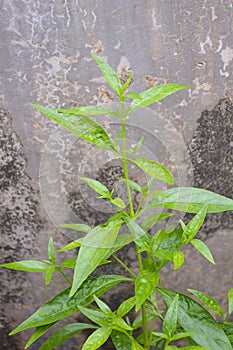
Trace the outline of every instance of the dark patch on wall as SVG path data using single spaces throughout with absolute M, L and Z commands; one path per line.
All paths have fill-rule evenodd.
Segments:
M 36 194 L 30 184 L 30 179 L 26 173 L 26 160 L 22 153 L 22 147 L 19 138 L 13 130 L 12 120 L 8 112 L 0 106 L 0 189 L 1 193 L 0 200 L 0 261 L 3 263 L 18 260 L 22 260 L 33 255 L 33 244 L 36 234 L 40 231 L 42 227 L 37 210 Z M 23 306 L 23 298 L 25 291 L 29 284 L 24 273 L 0 268 L 0 279 L 1 283 L 0 294 L 0 328 L 1 326 L 0 338 L 1 350 L 17 349 L 21 349 L 19 338 L 17 336 L 17 343 L 14 343 L 16 338 L 6 336 L 12 328 L 11 322 L 15 321 L 14 310 L 21 310 Z
M 218 104 L 211 111 L 205 110 L 198 120 L 199 124 L 193 136 L 193 138 L 188 148 L 193 167 L 193 176 L 194 180 L 193 185 L 196 187 L 200 187 L 220 194 L 230 198 L 233 198 L 233 125 L 233 102 L 228 98 L 220 100 Z M 233 226 L 233 215 L 231 211 L 222 213 L 208 215 L 201 231 L 203 236 L 207 238 L 214 233 L 216 229 L 223 228 L 228 228 Z

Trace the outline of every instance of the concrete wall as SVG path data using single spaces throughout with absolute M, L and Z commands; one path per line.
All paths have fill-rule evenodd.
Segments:
M 140 125 L 141 130 L 146 129 L 148 142 L 144 151 L 154 153 L 153 145 L 158 143 L 163 146 L 157 158 L 165 157 L 168 167 L 178 166 L 177 175 L 186 165 L 182 178 L 176 177 L 179 185 L 183 180 L 233 198 L 232 185 L 233 140 L 232 71 L 233 56 L 232 35 L 233 17 L 231 0 L 202 0 L 198 1 L 180 0 L 148 1 L 127 0 L 67 0 L 28 1 L 1 0 L 0 5 L 1 46 L 0 63 L 1 79 L 0 102 L 0 176 L 1 195 L 0 200 L 0 215 L 1 225 L 0 246 L 1 262 L 32 257 L 45 258 L 48 237 L 53 235 L 58 247 L 67 242 L 70 236 L 58 227 L 64 218 L 101 221 L 106 217 L 101 210 L 92 212 L 96 204 L 88 202 L 77 189 L 78 183 L 74 174 L 80 163 L 84 172 L 98 175 L 102 180 L 111 181 L 106 174 L 112 165 L 103 170 L 106 164 L 102 161 L 96 166 L 102 154 L 93 153 L 93 149 L 65 133 L 52 122 L 29 106 L 30 102 L 57 107 L 66 107 L 113 102 L 115 97 L 104 84 L 99 69 L 90 54 L 94 52 L 100 54 L 118 71 L 122 78 L 131 68 L 134 73 L 134 90 L 141 90 L 159 83 L 180 83 L 190 85 L 192 89 L 174 95 L 152 107 L 153 112 L 145 115 L 145 127 Z M 187 264 L 173 281 L 173 286 L 180 288 L 192 287 L 210 292 L 225 304 L 226 290 L 231 287 L 233 247 L 231 242 L 232 214 L 212 216 L 206 222 L 203 236 L 215 250 L 217 265 L 214 270 L 195 253 L 187 249 Z M 26 335 L 9 338 L 6 333 L 26 317 L 43 301 L 53 294 L 54 283 L 45 292 L 42 277 L 1 270 L 0 302 L 0 336 L 3 349 L 22 349 Z M 136 137 L 138 124 L 132 121 L 132 138 Z M 130 250 L 127 258 L 134 267 L 134 253 Z M 189 160 L 193 161 L 193 177 L 190 176 Z M 66 207 L 60 207 L 61 198 L 65 198 Z M 114 174 L 122 169 L 115 163 Z M 71 349 L 74 343 L 70 341 L 65 349 Z M 184 157 L 185 150 L 189 150 L 189 159 Z M 169 164 L 169 156 L 175 160 Z M 216 275 L 220 280 L 216 286 Z M 65 283 L 59 281 L 61 289 Z M 81 347 L 77 339 L 77 350 Z M 190 272 L 194 274 L 190 282 Z M 31 348 L 38 349 L 38 344 Z

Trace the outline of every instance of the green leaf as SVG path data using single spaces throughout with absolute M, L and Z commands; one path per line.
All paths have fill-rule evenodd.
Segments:
M 177 326 L 178 304 L 179 294 L 176 294 L 175 298 L 174 298 L 169 307 L 163 321 L 162 332 L 168 335 L 169 339 L 171 339 L 175 331 Z
M 173 184 L 174 182 L 172 175 L 168 169 L 162 164 L 156 161 L 141 157 L 142 158 L 133 158 L 129 160 L 131 161 L 152 177 L 166 182 L 170 184 Z
M 102 227 L 102 225 L 96 227 L 91 230 L 84 238 L 77 257 L 72 286 L 70 293 L 70 296 L 72 296 L 86 279 L 95 269 L 108 255 L 109 250 L 113 247 L 117 237 L 121 224 L 117 223 L 115 227 Z
M 178 252 L 174 252 L 173 255 L 174 270 L 177 270 L 178 269 L 183 265 L 184 261 L 184 256 L 183 252 L 179 251 Z
M 44 334 L 46 333 L 48 329 L 52 327 L 56 322 L 53 323 L 37 327 L 30 338 L 29 339 L 25 346 L 25 350 L 26 349 L 33 343 L 38 339 Z
M 181 220 L 181 225 L 183 229 L 185 235 L 186 241 L 187 242 L 191 241 L 195 236 L 198 232 L 202 225 L 205 219 L 207 213 L 208 207 L 208 206 L 209 205 L 205 204 L 203 206 L 192 219 L 188 224 L 187 227 Z
M 222 212 L 228 210 L 233 210 L 233 200 L 229 198 L 220 195 L 213 192 L 197 188 L 187 187 L 179 187 L 175 188 L 169 189 L 164 193 L 168 196 L 162 200 L 160 204 L 163 207 L 182 211 L 192 213 L 196 213 L 202 208 L 204 204 L 208 205 L 207 213 L 211 213 Z
M 112 199 L 111 198 L 110 202 L 118 207 L 118 208 L 123 209 L 127 206 L 126 205 L 124 201 L 120 198 L 118 197 L 116 197 Z
M 120 80 L 117 74 L 108 63 L 107 63 L 98 56 L 94 54 L 92 56 L 96 61 L 98 63 L 103 75 L 105 79 L 109 85 L 118 95 L 119 96 L 121 96 L 121 91 L 122 87 L 120 81 Z
M 164 212 L 160 212 L 158 213 L 154 213 L 146 217 L 142 222 L 141 227 L 145 230 L 146 230 L 151 227 L 156 223 L 159 221 L 164 219 L 173 215 L 172 213 Z
M 140 345 L 135 339 L 132 339 L 132 350 L 145 350 L 145 348 Z
M 219 323 L 220 328 L 221 327 L 228 338 L 229 342 L 230 342 L 232 347 L 233 347 L 233 324 Z
M 116 312 L 116 315 L 120 317 L 122 317 L 126 315 L 135 305 L 135 297 L 131 297 L 127 299 L 118 307 L 118 308 Z
M 127 331 L 127 330 L 131 331 L 134 329 L 126 323 L 121 317 L 115 316 L 113 319 L 113 323 L 112 325 L 113 329 L 118 330 Z
M 106 108 L 94 106 L 82 106 L 84 107 L 73 108 L 65 110 L 63 109 L 58 110 L 59 113 L 71 114 L 78 115 L 82 115 L 89 116 L 93 115 L 110 114 L 116 114 L 116 112 Z
M 46 270 L 45 271 L 45 281 L 46 285 L 49 285 L 54 272 L 56 270 L 56 266 L 47 266 Z
M 195 332 L 191 337 L 197 344 L 209 350 L 232 350 L 231 346 L 228 339 L 220 327 L 215 320 L 211 315 L 204 307 L 194 300 L 188 296 L 181 293 L 179 293 L 178 320 L 178 324 L 187 332 Z M 157 289 L 163 298 L 167 306 L 170 306 L 177 292 L 167 289 L 157 288 Z
M 0 264 L 0 267 L 8 268 L 10 269 L 23 271 L 34 272 L 45 272 L 47 267 L 48 267 L 48 263 L 42 262 L 43 261 L 31 260 L 23 260 L 21 261 L 13 262 L 2 264 Z
M 78 231 L 88 233 L 91 229 L 91 227 L 85 224 L 63 224 L 60 226 L 67 228 Z
M 141 313 L 138 317 L 136 317 L 133 323 L 133 328 L 136 329 L 142 326 L 143 322 Z M 146 315 L 146 320 L 147 322 L 154 318 L 155 317 L 155 313 L 153 312 L 147 312 Z
M 126 281 L 130 281 L 130 279 L 126 277 L 117 275 L 106 275 L 104 276 L 97 276 L 89 279 L 85 281 L 72 298 L 69 297 L 70 288 L 69 288 L 58 294 L 44 304 L 33 314 L 10 333 L 12 335 L 24 330 L 25 329 L 44 325 L 53 323 L 70 315 L 78 311 L 78 305 L 86 306 L 94 300 L 94 296 L 100 296 L 114 286 L 122 282 Z
M 182 347 L 179 349 L 188 350 L 207 350 L 207 349 L 200 346 L 184 346 L 186 347 Z
M 142 92 L 140 95 L 142 99 L 138 99 L 138 98 L 132 101 L 130 111 L 140 107 L 144 107 L 162 99 L 171 94 L 182 89 L 186 89 L 190 87 L 184 85 L 178 84 L 163 84 L 165 85 L 156 86 Z
M 174 335 L 173 335 L 171 340 L 174 341 L 174 340 L 183 339 L 191 336 L 192 334 L 193 336 L 193 332 L 180 332 L 182 333 L 177 333 Z
M 110 310 L 107 316 L 106 312 L 104 312 L 98 309 L 92 309 L 84 307 L 83 308 L 80 304 L 79 307 L 79 309 L 82 313 L 84 315 L 93 322 L 99 324 L 97 325 L 103 326 L 112 325 L 113 312 Z
M 142 94 L 140 94 L 136 92 L 129 92 L 126 96 L 126 98 L 135 99 L 143 100 L 141 99 L 143 99 L 141 95 Z
M 125 83 L 122 87 L 121 90 L 121 94 L 123 95 L 125 91 L 126 91 L 130 84 L 132 79 L 132 75 L 133 75 L 132 71 L 130 71 L 129 74 L 128 78 Z
M 53 243 L 53 239 L 51 236 L 48 244 L 48 257 L 49 261 L 51 264 L 55 264 L 56 259 L 55 254 L 55 252 Z
M 129 151 L 128 150 L 129 154 L 135 154 L 139 149 L 143 143 L 144 140 L 144 136 L 142 136 L 135 146 L 131 151 Z
M 131 188 L 137 191 L 138 192 L 142 192 L 142 187 L 137 183 L 133 181 L 128 179 L 129 180 L 127 180 L 123 178 L 119 178 L 119 181 L 128 182 Z
M 228 314 L 230 315 L 233 311 L 233 288 L 231 288 L 230 290 L 229 288 L 228 295 Z
M 94 299 L 96 303 L 102 312 L 107 313 L 112 312 L 109 306 L 101 300 L 98 297 L 94 296 Z
M 75 258 L 68 258 L 64 260 L 60 265 L 60 267 L 70 268 L 74 269 L 75 268 L 76 260 Z
M 197 290 L 189 289 L 188 290 L 189 292 L 193 294 L 205 305 L 211 310 L 217 314 L 221 317 L 223 318 L 223 312 L 221 307 L 219 303 L 213 298 L 207 294 L 203 292 Z
M 214 258 L 213 257 L 208 247 L 205 243 L 198 239 L 193 239 L 190 242 L 204 257 L 213 264 L 215 264 Z
M 55 348 L 70 338 L 84 330 L 89 329 L 96 329 L 97 327 L 91 324 L 81 323 L 71 323 L 73 324 L 68 324 L 55 331 L 44 343 L 39 349 L 40 350 L 51 350 Z
M 113 330 L 111 334 L 111 338 L 114 345 L 116 349 L 117 350 L 132 350 L 132 341 L 129 336 L 121 332 Z
M 136 307 L 136 313 L 140 308 L 141 306 L 149 296 L 155 288 L 159 280 L 159 276 L 157 272 L 152 270 L 144 270 L 139 273 L 139 274 L 136 279 L 135 283 L 135 287 Z
M 82 348 L 82 350 L 94 350 L 98 349 L 101 345 L 105 343 L 111 334 L 112 330 L 111 327 L 105 326 L 106 327 L 102 327 L 93 332 L 88 338 L 84 344 Z
M 49 117 L 72 133 L 81 138 L 99 147 L 108 149 L 114 152 L 114 147 L 112 141 L 106 131 L 102 128 L 103 127 L 91 119 L 85 116 L 81 115 L 76 115 L 63 113 L 59 113 L 59 109 L 46 107 L 34 104 L 31 104 L 33 108 L 34 108 Z
M 126 216 L 125 221 L 132 235 L 134 242 L 141 248 L 146 249 L 144 250 L 148 249 L 149 244 L 149 240 L 150 238 L 147 232 L 146 232 L 133 220 Z
M 76 240 L 75 240 L 71 242 L 65 246 L 58 250 L 58 252 L 60 252 L 73 249 L 80 247 L 83 240 L 83 238 L 80 239 Z
M 98 193 L 103 196 L 110 197 L 111 195 L 107 187 L 98 181 L 96 180 L 84 177 L 80 177 L 80 179 L 87 183 L 89 187 L 90 187 Z
M 165 230 L 161 230 L 156 234 L 154 235 L 151 244 L 152 242 L 152 253 L 154 254 L 159 250 L 165 250 L 169 251 L 173 253 L 176 251 L 180 250 L 180 249 L 183 245 L 183 232 L 181 228 L 179 228 L 172 231 L 172 232 Z M 173 256 L 172 255 L 171 260 L 173 260 Z

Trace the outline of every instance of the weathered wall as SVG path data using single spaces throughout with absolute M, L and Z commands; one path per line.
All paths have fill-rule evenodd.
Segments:
M 233 56 L 232 35 L 233 17 L 231 0 L 212 0 L 190 1 L 167 0 L 161 1 L 123 0 L 66 0 L 62 1 L 2 0 L 0 4 L 1 48 L 0 60 L 1 82 L 0 100 L 2 107 L 0 117 L 0 184 L 1 188 L 0 209 L 1 230 L 0 243 L 1 261 L 27 258 L 32 255 L 45 258 L 48 236 L 53 235 L 58 241 L 58 247 L 68 240 L 58 226 L 64 217 L 96 220 L 97 212 L 93 213 L 89 203 L 77 190 L 77 179 L 70 174 L 77 169 L 77 161 L 82 164 L 82 169 L 101 177 L 105 176 L 101 170 L 105 165 L 103 161 L 99 170 L 97 166 L 100 155 L 94 155 L 93 150 L 65 134 L 53 123 L 30 107 L 30 102 L 59 107 L 65 107 L 114 101 L 114 94 L 104 87 L 99 69 L 91 57 L 91 52 L 101 53 L 122 76 L 131 68 L 134 72 L 134 89 L 140 90 L 158 83 L 182 83 L 192 86 L 189 91 L 176 94 L 152 107 L 160 116 L 149 121 L 145 116 L 148 142 L 146 151 L 154 153 L 153 144 L 160 140 L 163 145 L 159 157 L 173 155 L 176 163 L 183 162 L 183 148 L 189 149 L 189 157 L 193 164 L 193 176 L 189 182 L 232 197 L 232 164 L 233 158 L 232 117 L 232 70 Z M 187 285 L 214 293 L 223 302 L 232 279 L 233 250 L 231 240 L 232 214 L 220 214 L 207 220 L 203 234 L 206 239 L 210 233 L 209 243 L 216 252 L 217 265 L 214 270 L 196 254 L 187 250 L 187 270 L 182 269 L 172 284 L 184 290 Z M 4 349 L 23 349 L 24 336 L 9 339 L 6 332 L 23 319 L 53 292 L 53 285 L 45 292 L 42 279 L 18 273 L 1 270 L 0 307 L 1 343 Z M 68 209 L 62 208 L 58 211 L 59 197 L 67 199 Z M 129 250 L 129 261 L 134 264 L 133 252 Z M 99 210 L 97 220 L 102 220 L 105 215 Z M 133 136 L 137 134 L 136 125 L 131 127 Z M 163 122 L 168 131 L 160 131 Z M 219 279 L 218 286 L 214 285 L 217 275 Z M 195 271 L 191 282 L 189 275 Z M 41 184 L 41 195 L 39 189 L 39 179 Z M 66 348 L 72 348 L 71 341 Z M 61 168 L 64 175 L 60 179 Z

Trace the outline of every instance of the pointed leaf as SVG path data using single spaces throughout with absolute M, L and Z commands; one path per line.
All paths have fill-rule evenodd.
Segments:
M 233 346 L 233 324 L 219 323 L 220 327 L 221 327 L 228 338 L 230 343 L 231 343 L 232 348 Z
M 82 115 L 89 116 L 93 115 L 110 114 L 116 114 L 116 112 L 109 109 L 103 107 L 93 106 L 84 106 L 82 107 L 74 108 L 66 109 L 68 110 L 62 109 L 58 110 L 58 112 L 67 114 Z
M 128 182 L 131 188 L 137 191 L 138 192 L 142 192 L 142 187 L 137 183 L 133 181 L 128 179 L 129 180 L 123 179 L 125 178 L 120 178 L 119 181 Z
M 198 239 L 193 239 L 190 242 L 204 257 L 213 264 L 215 264 L 214 258 L 213 257 L 207 245 L 202 241 Z
M 142 136 L 135 146 L 131 151 L 128 152 L 131 154 L 133 154 L 137 152 L 143 143 L 144 139 L 144 136 Z
M 53 323 L 37 327 L 29 339 L 25 346 L 25 350 L 26 349 L 38 339 L 44 334 L 46 333 L 48 329 L 52 327 L 56 322 Z
M 182 333 L 177 333 L 174 335 L 173 336 L 171 340 L 175 341 L 173 340 L 183 339 L 187 337 L 189 337 L 194 334 L 191 332 L 180 332 Z
M 112 323 L 113 312 L 110 310 L 109 314 L 107 316 L 106 313 L 98 309 L 92 309 L 84 307 L 83 308 L 80 304 L 79 306 L 79 309 L 82 313 L 84 315 L 93 322 L 99 324 L 97 325 L 104 326 L 111 325 Z
M 135 297 L 131 297 L 127 299 L 118 307 L 116 314 L 117 316 L 122 317 L 126 315 L 135 305 Z
M 74 294 L 83 282 L 108 255 L 109 249 L 112 248 L 116 240 L 121 224 L 118 224 L 114 227 L 102 227 L 101 225 L 94 228 L 84 237 L 82 244 L 80 248 L 76 263 L 71 291 L 70 296 L 74 295 Z
M 139 274 L 136 279 L 135 283 L 135 287 L 136 307 L 136 313 L 140 308 L 141 306 L 149 296 L 155 288 L 159 280 L 159 276 L 157 272 L 155 271 L 144 270 L 139 273 Z
M 199 300 L 211 310 L 213 311 L 221 317 L 223 318 L 224 317 L 223 314 L 220 304 L 213 298 L 207 294 L 203 292 L 197 290 L 189 289 L 188 290 L 188 291 L 195 295 Z
M 182 229 L 179 228 L 172 231 L 172 232 L 165 230 L 161 230 L 156 234 L 154 236 L 152 242 L 152 250 L 153 254 L 155 254 L 157 250 L 165 250 L 169 251 L 173 253 L 176 251 L 180 250 L 180 249 L 183 245 L 183 233 Z M 171 257 L 172 261 L 173 257 Z
M 85 116 L 81 115 L 76 115 L 63 113 L 59 113 L 59 109 L 46 107 L 34 104 L 31 104 L 33 108 L 34 108 L 47 116 L 52 119 L 72 133 L 81 138 L 89 142 L 98 146 L 99 147 L 108 149 L 113 151 L 114 147 L 112 142 L 109 136 L 103 128 L 97 123 L 91 119 Z
M 68 324 L 57 330 L 49 337 L 39 349 L 40 350 L 51 350 L 55 348 L 70 338 L 84 330 L 89 329 L 93 329 L 97 328 L 95 326 L 91 324 L 81 323 L 71 323 L 73 324 Z
M 143 100 L 143 97 L 141 96 L 142 95 L 136 92 L 130 92 L 125 96 L 128 98 L 132 99 L 136 99 Z
M 192 219 L 188 224 L 187 227 L 181 220 L 181 225 L 184 231 L 184 232 L 186 239 L 187 242 L 191 241 L 195 236 L 198 232 L 202 225 L 205 219 L 208 210 L 208 206 L 209 205 L 205 204 L 203 206 L 198 212 Z
M 178 324 L 187 332 L 195 332 L 191 337 L 197 344 L 209 350 L 232 350 L 231 346 L 228 339 L 225 334 L 215 320 L 211 315 L 204 307 L 194 300 L 186 295 L 179 293 L 178 320 Z M 157 288 L 157 289 L 163 298 L 167 306 L 170 306 L 177 292 L 167 289 Z
M 146 249 L 144 250 L 148 249 L 149 243 L 149 238 L 150 238 L 147 232 L 146 232 L 133 220 L 127 217 L 126 216 L 125 221 L 132 235 L 134 242 L 141 248 Z
M 100 299 L 98 297 L 94 296 L 94 299 L 96 303 L 102 312 L 107 313 L 112 312 L 109 306 Z
M 204 204 L 208 205 L 207 213 L 213 213 L 220 212 L 228 210 L 233 210 L 233 200 L 229 198 L 220 195 L 213 192 L 197 188 L 187 187 L 178 187 L 176 188 L 168 189 L 165 193 L 167 196 L 167 198 L 163 199 L 160 204 L 162 207 L 169 208 L 186 212 L 196 213 L 202 208 Z
M 73 249 L 80 247 L 82 243 L 83 239 L 82 237 L 81 239 L 75 240 L 71 242 L 65 246 L 58 250 L 58 252 L 60 252 Z
M 42 262 L 43 261 L 31 260 L 22 260 L 24 261 L 19 261 L 2 264 L 0 264 L 0 267 L 8 268 L 10 269 L 23 271 L 34 272 L 45 272 L 47 267 L 48 267 L 48 263 Z
M 82 348 L 82 350 L 94 350 L 98 349 L 101 345 L 105 343 L 111 334 L 112 330 L 111 327 L 104 326 L 106 327 L 102 327 L 93 332 L 88 338 L 84 344 Z
M 142 92 L 140 95 L 142 98 L 142 100 L 138 99 L 138 98 L 132 101 L 130 111 L 140 107 L 144 107 L 162 99 L 171 94 L 182 89 L 186 89 L 190 87 L 184 85 L 178 84 L 163 84 L 165 85 L 156 86 Z
M 122 87 L 120 81 L 120 80 L 117 74 L 108 63 L 103 60 L 98 56 L 94 54 L 92 56 L 96 61 L 98 63 L 104 77 L 107 82 L 112 89 L 120 96 Z
M 88 233 L 91 229 L 91 227 L 85 224 L 62 224 L 61 226 L 66 228 L 70 228 L 70 229 L 82 232 Z
M 60 265 L 60 267 L 70 268 L 74 269 L 75 268 L 76 260 L 75 258 L 68 258 L 64 260 Z
M 46 324 L 50 324 L 66 317 L 78 311 L 78 305 L 86 306 L 94 300 L 94 295 L 100 296 L 114 286 L 122 282 L 131 280 L 127 277 L 115 275 L 106 275 L 104 276 L 99 276 L 91 278 L 85 281 L 72 298 L 69 297 L 70 288 L 69 288 L 58 294 L 44 304 L 33 314 L 10 333 L 12 335 L 17 333 L 25 329 L 35 327 L 41 326 Z
M 233 311 L 233 288 L 231 288 L 230 290 L 229 288 L 228 295 L 228 314 L 230 315 Z
M 154 213 L 146 217 L 142 222 L 141 227 L 145 230 L 146 230 L 151 227 L 156 223 L 159 221 L 164 219 L 173 215 L 172 213 L 164 212 L 160 212 L 158 213 Z
M 175 298 L 174 298 L 169 307 L 163 321 L 162 332 L 168 335 L 169 339 L 171 339 L 176 329 L 177 325 L 178 306 L 178 304 L 179 294 L 176 294 Z
M 98 181 L 93 179 L 84 177 L 80 177 L 81 180 L 87 183 L 89 187 L 90 187 L 98 193 L 103 196 L 109 197 L 110 195 L 110 193 L 107 187 Z
M 133 158 L 129 161 L 131 161 L 134 163 L 144 171 L 150 175 L 152 177 L 166 182 L 170 184 L 173 184 L 174 182 L 172 175 L 168 169 L 162 164 L 156 161 L 141 157 L 142 158 Z
M 56 266 L 50 266 L 48 265 L 45 271 L 45 281 L 46 285 L 49 285 L 54 272 L 56 270 Z
M 116 349 L 117 350 L 132 350 L 132 341 L 129 337 L 129 336 L 121 332 L 113 330 L 111 334 L 111 338 L 114 345 Z
M 145 350 L 145 348 L 140 345 L 135 339 L 132 339 L 132 350 Z
M 53 239 L 51 236 L 48 244 L 48 257 L 49 261 L 51 264 L 55 264 L 55 260 L 56 260 L 54 247 L 53 243 Z
M 178 252 L 174 252 L 173 255 L 174 270 L 177 270 L 178 269 L 183 265 L 184 261 L 184 256 L 183 252 L 179 251 Z
M 122 86 L 121 91 L 122 95 L 123 95 L 125 91 L 126 91 L 130 84 L 132 80 L 132 76 L 133 74 L 131 70 L 129 73 L 129 75 L 124 85 Z

